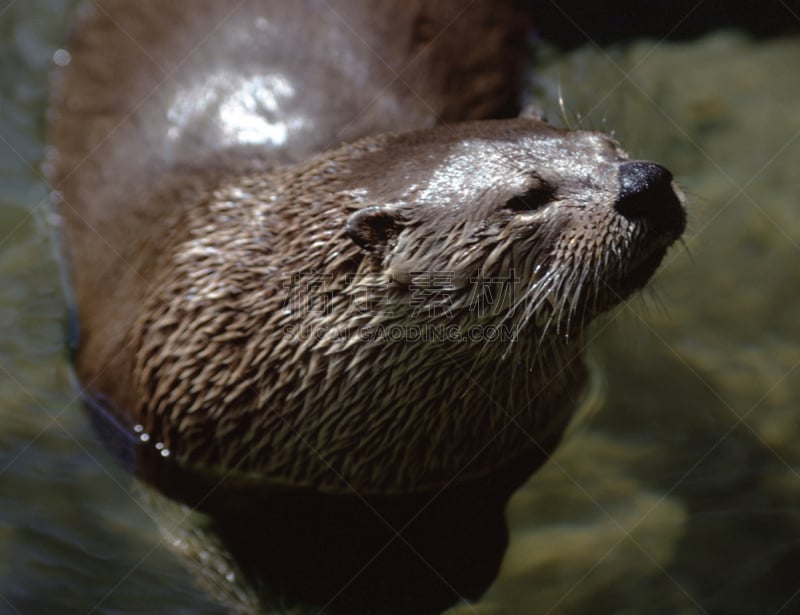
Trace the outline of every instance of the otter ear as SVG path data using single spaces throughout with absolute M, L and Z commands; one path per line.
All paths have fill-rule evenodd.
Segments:
M 373 252 L 381 250 L 394 238 L 400 233 L 403 227 L 400 214 L 395 208 L 384 206 L 372 206 L 357 211 L 348 218 L 346 225 L 346 230 L 352 241 L 363 248 Z

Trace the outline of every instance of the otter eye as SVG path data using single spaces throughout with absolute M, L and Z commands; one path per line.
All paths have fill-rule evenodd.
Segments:
M 507 201 L 504 207 L 515 212 L 527 212 L 534 211 L 546 205 L 554 199 L 554 190 L 550 187 L 545 185 L 529 190 L 522 194 L 513 197 Z

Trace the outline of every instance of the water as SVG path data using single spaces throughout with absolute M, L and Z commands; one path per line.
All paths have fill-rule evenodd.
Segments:
M 800 408 L 800 222 L 796 167 L 800 159 L 799 40 L 788 38 L 754 42 L 737 32 L 719 32 L 680 45 L 646 40 L 600 50 L 588 44 L 566 54 L 544 54 L 535 87 L 551 117 L 559 118 L 558 91 L 563 93 L 568 122 L 613 131 L 634 156 L 663 162 L 675 173 L 689 199 L 690 225 L 684 245 L 671 252 L 651 291 L 596 325 L 591 355 L 597 373 L 593 406 L 551 461 L 510 502 L 512 540 L 499 577 L 480 604 L 455 608 L 456 613 L 800 613 L 800 446 L 798 412 Z M 0 3 L 0 361 L 0 613 L 224 613 L 204 594 L 173 551 L 136 486 L 95 440 L 70 386 L 63 340 L 65 307 L 48 233 L 47 190 L 38 170 L 43 154 L 46 74 L 75 2 L 65 0 Z
M 0 613 L 224 613 L 194 588 L 190 576 L 164 546 L 152 520 L 130 495 L 131 479 L 117 469 L 91 433 L 69 382 L 64 341 L 65 305 L 48 230 L 47 189 L 38 170 L 43 155 L 47 75 L 56 43 L 63 38 L 73 2 L 57 0 L 0 3 L 0 280 L 0 560 Z
M 602 406 L 557 453 L 554 459 L 512 502 L 510 511 L 516 533 L 503 573 L 486 600 L 503 612 L 515 612 L 511 604 L 536 604 L 536 612 L 735 613 L 791 613 L 800 611 L 800 580 L 794 572 L 800 560 L 798 409 L 800 405 L 800 322 L 796 317 L 800 287 L 800 223 L 795 165 L 800 156 L 800 114 L 795 103 L 800 83 L 794 67 L 800 55 L 800 40 L 786 39 L 754 43 L 742 34 L 720 31 L 692 43 L 670 44 L 646 41 L 599 51 L 590 46 L 550 59 L 538 86 L 550 99 L 551 115 L 558 116 L 559 85 L 567 108 L 583 110 L 583 125 L 612 129 L 634 156 L 665 162 L 677 176 L 689 198 L 690 222 L 685 248 L 672 251 L 651 292 L 599 325 L 592 354 L 604 378 Z

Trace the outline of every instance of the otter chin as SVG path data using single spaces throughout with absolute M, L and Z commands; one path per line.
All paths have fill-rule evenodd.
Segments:
M 591 320 L 643 286 L 686 225 L 682 197 L 667 170 L 654 163 L 631 160 L 615 141 L 603 133 L 561 130 L 535 119 L 516 119 L 466 123 L 423 131 L 366 138 L 313 157 L 304 163 L 267 172 L 250 171 L 224 177 L 174 224 L 158 275 L 148 292 L 132 334 L 134 364 L 128 417 L 150 446 L 167 451 L 176 465 L 232 483 L 368 494 L 406 493 L 444 487 L 488 474 L 533 449 L 547 453 L 554 447 L 574 411 L 585 377 L 582 333 Z

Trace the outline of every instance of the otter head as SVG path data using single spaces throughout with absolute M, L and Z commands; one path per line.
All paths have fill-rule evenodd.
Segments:
M 432 489 L 484 475 L 531 449 L 550 450 L 569 421 L 584 380 L 580 334 L 592 317 L 618 303 L 645 283 L 685 225 L 682 198 L 663 166 L 630 160 L 613 140 L 599 133 L 563 131 L 532 119 L 470 123 L 415 133 L 368 138 L 316 156 L 300 165 L 265 173 L 248 173 L 227 179 L 204 206 L 191 211 L 161 283 L 156 286 L 136 333 L 139 428 L 179 463 L 213 475 L 337 492 L 392 493 Z
M 477 307 L 468 303 L 485 300 L 476 286 L 503 281 L 514 282 L 510 290 L 490 299 L 496 318 L 526 328 L 549 327 L 560 332 L 577 332 L 590 320 L 644 286 L 661 261 L 669 245 L 682 234 L 685 224 L 683 197 L 666 168 L 651 162 L 631 160 L 615 141 L 603 133 L 560 130 L 534 119 L 467 124 L 394 138 L 387 155 L 375 155 L 348 180 L 358 187 L 349 189 L 363 206 L 347 219 L 347 234 L 384 273 L 387 283 L 403 287 L 418 278 L 448 280 L 449 303 L 467 310 Z M 395 309 L 401 296 L 393 297 Z

